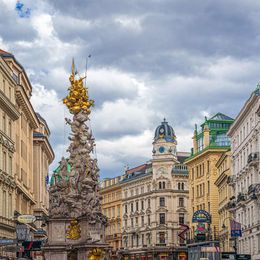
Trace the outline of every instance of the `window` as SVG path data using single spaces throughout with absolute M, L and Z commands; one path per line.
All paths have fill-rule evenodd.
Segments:
M 2 119 L 2 128 L 3 132 L 7 133 L 6 132 L 6 118 L 5 114 L 3 114 Z
M 160 213 L 159 216 L 160 220 L 160 224 L 165 224 L 165 213 Z
M 165 244 L 165 233 L 164 232 L 160 232 L 159 235 L 159 243 L 161 244 Z
M 133 203 L 131 203 L 131 212 L 135 211 L 134 210 L 133 207 Z
M 117 206 L 117 216 L 120 217 L 120 206 Z
M 149 227 L 151 223 L 150 222 L 150 215 L 147 216 L 148 220 L 148 225 Z
M 160 197 L 159 199 L 160 201 L 160 205 L 161 207 L 165 206 L 165 198 L 164 197 Z
M 8 170 L 10 175 L 13 175 L 12 170 L 12 158 L 13 157 L 9 156 L 9 163 Z
M 178 184 L 178 190 L 182 189 L 181 188 L 181 184 L 179 182 Z
M 144 201 L 142 199 L 141 204 L 141 209 L 144 210 Z
M 135 218 L 136 225 L 138 225 L 138 217 Z
M 180 197 L 182 198 L 179 198 L 179 207 L 184 207 L 184 198 Z
M 179 224 L 184 224 L 184 213 L 179 213 Z
M 140 210 L 139 209 L 139 204 L 137 200 L 136 202 L 136 211 Z
M 181 189 L 184 190 L 184 183 L 181 184 Z
M 134 221 L 132 217 L 131 219 L 131 226 L 133 229 L 134 225 Z
M 127 220 L 125 218 L 125 228 L 127 228 Z
M 143 228 L 144 226 L 144 216 L 142 216 L 141 219 L 141 224 Z
M 3 216 L 6 217 L 7 212 L 6 211 L 6 207 L 7 209 L 6 205 L 7 207 L 6 200 L 6 191 L 3 191 Z
M 8 127 L 8 131 L 9 133 L 8 132 L 10 139 L 12 136 L 12 127 L 11 120 L 9 120 Z
M 150 185 L 147 185 L 147 191 L 150 192 L 151 188 L 150 189 Z
M 144 187 L 141 187 L 141 194 L 145 193 L 144 192 Z
M 159 182 L 159 189 L 162 189 L 162 184 L 163 183 Z
M 6 153 L 7 152 L 3 151 L 3 155 L 2 162 L 3 165 L 2 166 L 3 171 L 6 172 L 6 159 L 7 161 Z
M 134 244 L 134 235 L 132 235 L 131 238 L 131 245 L 133 248 Z
M 127 213 L 128 212 L 127 203 L 125 206 L 125 213 Z
M 150 199 L 148 199 L 148 208 L 150 208 Z
M 139 245 L 139 235 L 136 235 L 136 247 L 140 246 Z
M 164 190 L 166 187 L 165 182 L 162 182 L 163 186 L 162 184 Z
M 142 234 L 142 239 L 141 237 L 142 241 L 142 245 L 144 245 L 144 234 Z

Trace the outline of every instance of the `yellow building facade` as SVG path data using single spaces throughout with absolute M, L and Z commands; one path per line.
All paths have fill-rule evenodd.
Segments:
M 101 190 L 100 194 L 102 195 L 102 207 L 103 213 L 108 219 L 108 225 L 106 228 L 106 242 L 110 244 L 113 249 L 112 256 L 116 256 L 117 251 L 122 247 L 122 232 L 121 234 L 122 226 L 122 189 L 120 184 L 121 176 L 119 176 L 114 178 L 104 179 L 101 184 Z
M 219 199 L 217 186 L 215 184 L 218 177 L 218 170 L 216 165 L 221 156 L 229 147 L 230 143 L 226 133 L 233 121 L 233 119 L 221 113 L 218 113 L 210 119 L 205 118 L 204 124 L 203 122 L 199 130 L 196 125 L 193 138 L 193 146 L 191 155 L 185 162 L 189 170 L 189 195 L 190 201 L 189 216 L 191 231 L 190 236 L 191 240 L 197 241 L 197 234 L 200 233 L 198 226 L 198 223 L 193 223 L 192 218 L 194 213 L 199 210 L 203 210 L 209 213 L 211 217 L 211 223 L 203 225 L 206 240 L 217 240 L 219 233 L 219 217 L 218 213 Z
M 215 183 L 216 187 L 217 185 L 219 200 L 218 210 L 219 216 L 219 234 L 220 248 L 222 252 L 229 252 L 234 251 L 232 242 L 230 239 L 231 230 L 230 229 L 230 220 L 232 219 L 232 215 L 229 210 L 230 204 L 230 199 L 233 195 L 232 188 L 229 184 L 229 179 L 231 175 L 231 159 L 230 157 L 231 153 L 229 148 L 227 151 L 222 154 L 216 165 L 218 172 L 218 177 Z
M 34 110 L 30 100 L 32 93 L 32 87 L 24 69 L 11 53 L 0 50 L 0 170 L 3 178 L 0 178 L 0 198 L 2 203 L 0 207 L 0 237 L 15 238 L 15 228 L 14 213 L 19 214 L 34 214 L 38 216 L 41 211 L 47 214 L 48 204 L 48 188 L 46 183 L 49 165 L 54 160 L 54 153 L 48 140 L 50 133 L 48 126 L 44 119 L 38 114 Z M 41 223 L 34 223 L 40 227 Z

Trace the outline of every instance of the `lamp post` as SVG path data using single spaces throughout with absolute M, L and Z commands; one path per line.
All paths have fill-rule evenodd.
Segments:
M 233 246 L 235 254 L 235 258 L 237 255 L 237 237 L 235 237 L 234 242 L 234 246 Z M 222 229 L 225 229 L 226 228 L 225 223 L 225 222 L 227 219 L 234 220 L 232 217 L 227 217 L 225 218 L 224 218 L 222 226 Z

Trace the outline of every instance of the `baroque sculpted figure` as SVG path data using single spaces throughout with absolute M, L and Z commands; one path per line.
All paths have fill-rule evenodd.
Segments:
M 70 125 L 71 129 L 71 133 L 69 139 L 71 142 L 68 149 L 69 154 L 70 154 L 68 159 L 62 158 L 59 168 L 59 172 L 54 174 L 54 182 L 50 188 L 50 204 L 49 213 L 51 218 L 71 218 L 76 219 L 80 217 L 88 218 L 91 221 L 96 221 L 106 224 L 106 217 L 102 214 L 101 205 L 101 197 L 99 194 L 99 186 L 98 182 L 99 176 L 99 170 L 96 159 L 91 158 L 90 154 L 93 152 L 94 144 L 94 140 L 92 133 L 87 124 L 91 112 L 91 108 L 94 104 L 94 101 L 89 99 L 87 88 L 83 84 L 83 77 L 76 78 L 74 62 L 72 63 L 72 73 L 70 77 L 71 86 L 69 88 L 69 93 L 66 98 L 63 99 L 63 103 L 67 106 L 71 114 L 73 115 L 72 120 L 66 118 L 66 123 Z

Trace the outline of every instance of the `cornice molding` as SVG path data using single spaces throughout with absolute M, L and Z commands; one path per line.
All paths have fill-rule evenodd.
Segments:
M 0 131 L 0 144 L 1 144 L 11 152 L 14 153 L 15 151 L 15 146 L 14 141 L 9 138 L 1 129 Z
M 31 127 L 34 129 L 35 129 L 38 127 L 39 123 L 38 119 L 32 106 L 27 96 L 24 91 L 23 87 L 21 85 L 17 85 L 16 90 L 16 100 L 18 104 L 22 107 L 22 109 L 25 113 L 30 122 Z
M 18 110 L 17 110 L 15 106 L 6 96 L 2 90 L 0 90 L 0 106 L 7 115 L 13 120 L 17 120 L 19 118 L 20 114 Z
M 33 137 L 33 144 L 36 145 L 39 143 L 43 149 L 46 153 L 48 157 L 49 161 L 49 164 L 53 161 L 55 157 L 54 152 L 51 146 L 47 137 L 45 136 L 43 137 Z

